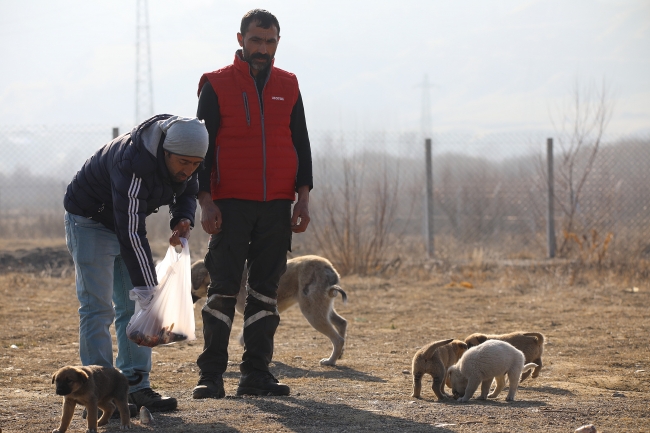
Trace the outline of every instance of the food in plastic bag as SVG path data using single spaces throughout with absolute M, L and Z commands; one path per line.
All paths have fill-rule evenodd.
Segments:
M 168 327 L 163 327 L 157 335 L 147 335 L 137 330 L 134 331 L 127 337 L 139 345 L 143 346 L 152 347 L 162 344 L 167 344 L 188 339 L 187 335 L 172 332 L 174 324 L 173 323 Z
M 174 247 L 170 246 L 165 257 L 156 267 L 156 271 L 159 283 L 157 287 L 137 287 L 130 291 L 130 299 L 137 301 L 135 312 L 126 328 L 128 338 L 141 346 L 154 347 L 158 345 L 196 339 L 195 332 L 194 312 L 191 294 L 191 262 L 188 241 L 181 237 L 182 249 L 179 255 Z

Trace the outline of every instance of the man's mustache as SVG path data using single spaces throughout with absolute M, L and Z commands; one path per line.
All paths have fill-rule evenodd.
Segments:
M 269 54 L 255 53 L 250 55 L 251 60 L 256 59 L 260 59 L 268 61 L 272 60 Z

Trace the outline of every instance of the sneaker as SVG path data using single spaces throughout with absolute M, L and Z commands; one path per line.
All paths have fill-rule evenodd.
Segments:
M 157 412 L 170 411 L 176 409 L 177 405 L 177 399 L 170 397 L 164 397 L 150 388 L 145 388 L 129 393 L 129 402 L 135 404 L 138 410 L 144 405 L 150 412 Z
M 214 398 L 217 399 L 225 397 L 225 393 L 223 380 L 221 375 L 207 377 L 201 376 L 197 385 L 193 390 L 192 397 L 195 399 Z
M 239 395 L 276 396 L 285 396 L 290 394 L 290 387 L 279 382 L 270 372 L 266 371 L 255 370 L 247 374 L 242 374 L 236 394 Z
M 129 403 L 128 404 L 129 412 L 129 416 L 132 418 L 138 415 L 138 410 L 135 404 Z M 118 419 L 120 418 L 120 414 L 118 409 L 116 407 L 116 409 L 111 417 L 111 419 Z M 82 413 L 82 418 L 85 419 L 87 418 L 87 410 L 85 407 Z M 101 409 L 98 409 L 98 419 L 102 416 L 103 412 Z

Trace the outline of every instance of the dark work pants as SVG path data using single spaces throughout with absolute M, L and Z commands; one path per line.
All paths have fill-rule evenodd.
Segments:
M 202 375 L 222 374 L 227 369 L 229 336 L 235 312 L 236 297 L 239 291 L 245 264 L 248 268 L 248 291 L 244 316 L 244 352 L 240 369 L 243 374 L 256 370 L 267 371 L 273 355 L 273 338 L 280 319 L 277 309 L 277 289 L 280 278 L 286 270 L 287 252 L 291 246 L 291 200 L 276 200 L 265 202 L 229 199 L 215 201 L 222 214 L 222 231 L 211 237 L 205 261 L 211 280 L 208 290 L 208 299 L 202 310 L 204 341 L 204 349 L 198 358 L 197 363 Z

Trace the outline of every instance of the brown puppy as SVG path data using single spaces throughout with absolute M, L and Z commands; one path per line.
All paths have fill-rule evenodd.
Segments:
M 131 382 L 117 369 L 110 367 L 103 367 L 96 365 L 89 366 L 65 366 L 55 372 L 52 378 L 52 384 L 56 383 L 56 394 L 64 396 L 64 400 L 60 426 L 51 433 L 65 433 L 69 426 L 77 403 L 86 407 L 87 411 L 87 433 L 96 433 L 97 427 L 107 424 L 117 405 L 120 415 L 121 424 L 120 429 L 131 429 L 128 405 L 128 395 L 129 385 L 137 385 L 142 379 L 142 375 L 138 373 L 139 378 Z M 101 418 L 97 421 L 98 408 L 103 411 Z
M 348 300 L 345 292 L 340 286 L 340 276 L 331 263 L 323 257 L 312 255 L 307 255 L 287 260 L 287 270 L 280 279 L 277 294 L 277 308 L 280 313 L 298 302 L 304 316 L 314 328 L 328 337 L 332 342 L 333 350 L 329 358 L 321 359 L 320 365 L 334 366 L 343 353 L 347 326 L 347 321 L 334 310 L 333 305 L 337 292 L 341 294 L 344 303 Z M 202 259 L 192 265 L 191 273 L 192 287 L 192 294 L 195 301 L 207 295 L 207 287 L 210 282 L 210 277 Z M 247 292 L 247 268 L 243 273 L 242 281 L 237 299 L 236 310 L 243 314 Z M 239 335 L 239 341 L 243 345 L 243 335 Z
M 543 346 L 545 339 L 541 333 L 531 332 L 514 332 L 514 333 L 499 335 L 487 335 L 478 333 L 472 334 L 465 339 L 465 343 L 467 343 L 468 349 L 481 344 L 488 340 L 498 340 L 507 342 L 524 353 L 525 363 L 535 363 L 537 365 L 532 373 L 532 378 L 537 378 L 542 367 L 542 362 Z M 532 372 L 526 370 L 521 377 L 521 381 L 527 378 Z
M 420 398 L 421 386 L 422 377 L 425 373 L 431 375 L 433 379 L 432 389 L 439 401 L 450 396 L 444 392 L 448 367 L 456 363 L 467 349 L 467 345 L 463 342 L 459 340 L 448 339 L 431 343 L 418 350 L 414 356 L 412 362 L 413 388 L 412 397 Z

